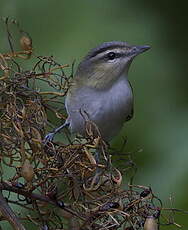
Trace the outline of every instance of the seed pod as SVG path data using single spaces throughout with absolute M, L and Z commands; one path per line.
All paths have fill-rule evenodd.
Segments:
M 24 184 L 23 184 L 19 182 L 15 181 L 16 182 L 12 182 L 12 185 L 17 188 L 21 189 L 24 188 Z
M 143 198 L 149 195 L 151 192 L 149 189 L 146 189 L 140 193 L 140 198 Z
M 22 49 L 26 51 L 32 50 L 32 41 L 30 37 L 29 39 L 29 37 L 24 35 L 24 37 L 23 35 L 20 39 L 20 44 Z
M 22 166 L 21 173 L 22 177 L 28 182 L 31 182 L 34 176 L 34 172 L 33 167 L 28 159 L 26 159 L 23 164 Z
M 152 216 L 148 216 L 145 221 L 144 226 L 144 230 L 158 230 L 158 225 L 155 218 Z
M 119 208 L 119 203 L 117 202 L 109 202 L 103 205 L 99 208 L 99 211 L 109 211 L 111 209 L 115 209 Z
M 65 206 L 64 202 L 62 201 L 57 201 L 57 205 L 61 208 L 64 208 Z

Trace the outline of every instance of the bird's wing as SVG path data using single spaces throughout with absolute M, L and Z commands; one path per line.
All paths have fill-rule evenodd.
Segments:
M 126 118 L 126 121 L 128 121 L 132 119 L 134 115 L 134 109 L 132 105 L 132 110 L 131 108 L 130 112 Z
M 128 121 L 132 119 L 134 115 L 134 99 L 133 88 L 130 82 L 131 81 L 128 81 L 130 86 L 132 90 L 133 98 L 132 102 L 132 106 L 128 115 L 126 118 L 126 121 Z

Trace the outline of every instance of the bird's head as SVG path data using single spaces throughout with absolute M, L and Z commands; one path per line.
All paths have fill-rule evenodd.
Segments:
M 144 46 L 138 46 L 130 45 L 125 42 L 114 41 L 110 42 L 106 42 L 91 50 L 84 59 L 80 63 L 76 72 L 76 76 L 77 80 L 88 86 L 100 89 L 105 88 L 109 86 L 115 82 L 118 78 L 124 74 L 127 76 L 128 71 L 131 63 L 135 56 L 148 50 L 151 47 L 146 45 Z

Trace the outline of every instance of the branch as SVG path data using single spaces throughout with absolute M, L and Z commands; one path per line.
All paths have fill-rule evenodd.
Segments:
M 0 211 L 5 219 L 10 223 L 15 230 L 26 230 L 22 224 L 20 222 L 18 218 L 13 211 L 9 206 L 2 194 L 2 192 L 0 192 Z
M 5 181 L 0 183 L 0 190 L 4 190 L 17 193 L 18 194 L 19 194 L 32 199 L 35 200 L 39 200 L 50 204 L 65 210 L 66 211 L 71 214 L 78 217 L 79 218 L 83 220 L 85 220 L 85 218 L 84 218 L 76 212 L 71 209 L 72 208 L 66 207 L 65 207 L 63 203 L 55 200 L 50 199 L 48 196 L 46 196 L 39 194 L 34 193 L 17 187 L 12 186 L 9 182 L 5 182 Z

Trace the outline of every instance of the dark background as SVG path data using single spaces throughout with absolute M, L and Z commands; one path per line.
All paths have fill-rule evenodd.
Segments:
M 135 99 L 135 116 L 133 120 L 126 124 L 120 135 L 113 142 L 113 146 L 120 146 L 122 142 L 122 135 L 126 135 L 128 139 L 127 151 L 144 150 L 135 155 L 138 171 L 135 183 L 144 185 L 151 186 L 156 194 L 161 198 L 167 207 L 175 207 L 181 209 L 188 210 L 188 181 L 187 177 L 188 173 L 188 142 L 187 138 L 188 130 L 187 119 L 188 115 L 187 66 L 187 35 L 187 8 L 186 1 L 159 1 L 147 0 L 143 1 L 121 0 L 69 0 L 49 1 L 1 0 L 0 9 L 0 15 L 16 18 L 24 29 L 29 32 L 33 39 L 35 51 L 39 55 L 53 55 L 61 64 L 71 63 L 75 58 L 77 62 L 86 54 L 88 50 L 105 41 L 120 40 L 139 45 L 151 45 L 153 49 L 136 58 L 130 69 L 129 78 L 134 89 Z M 178 214 L 175 221 L 182 225 L 184 230 L 188 228 L 188 216 L 184 214 Z M 170 226 L 163 229 L 176 229 L 176 227 Z

